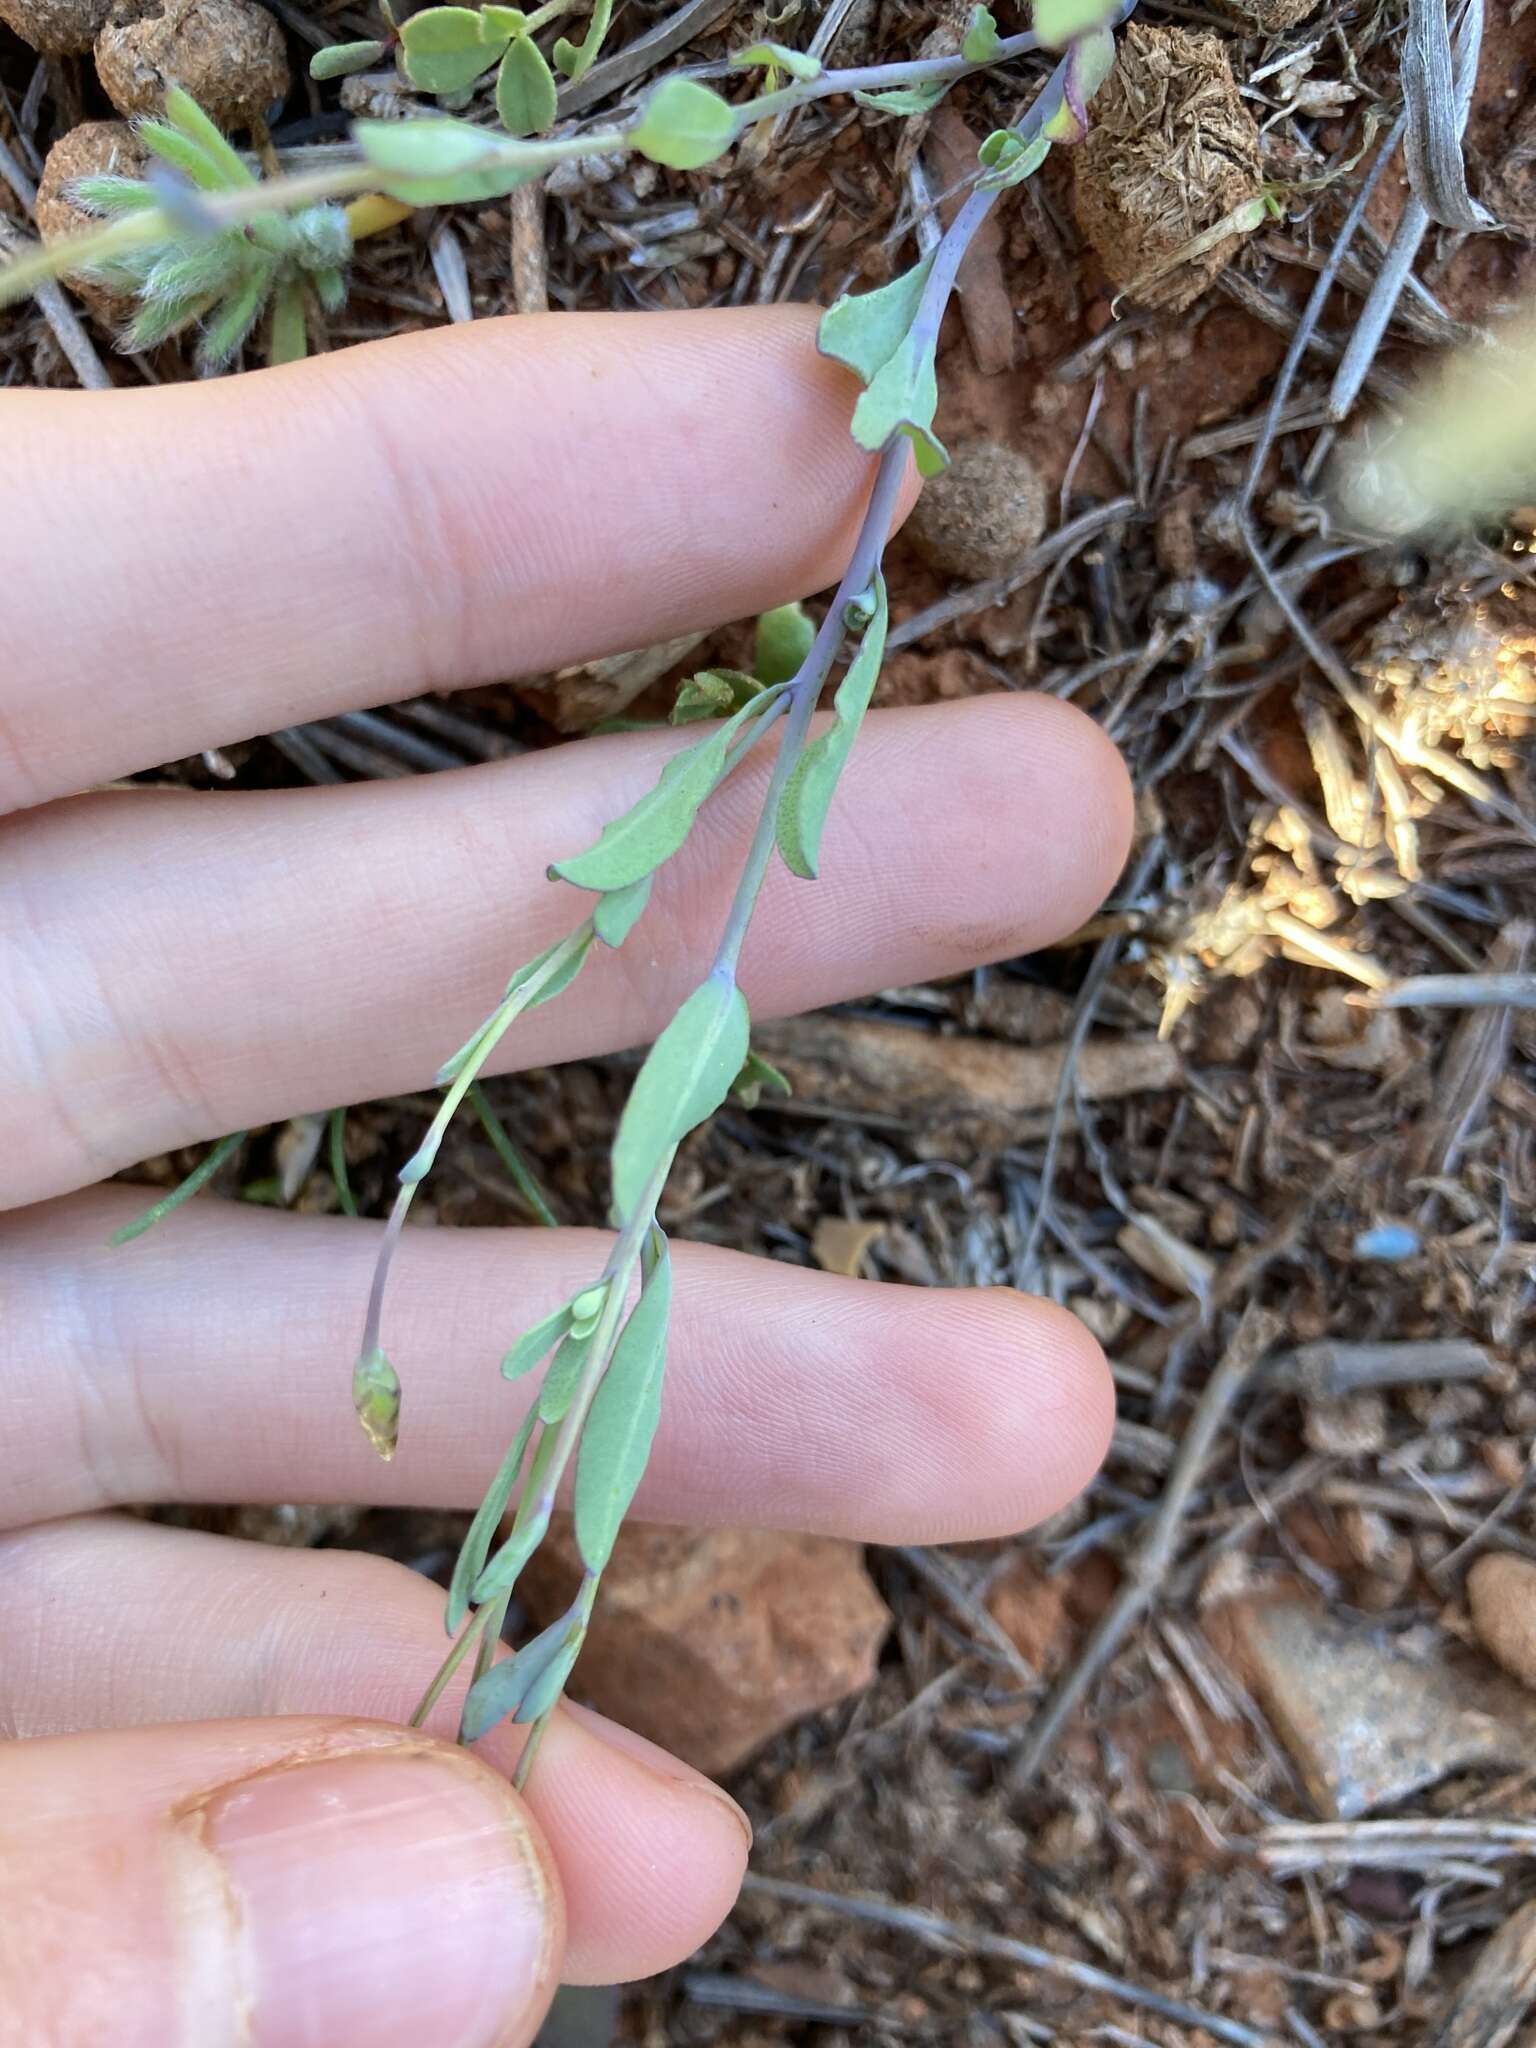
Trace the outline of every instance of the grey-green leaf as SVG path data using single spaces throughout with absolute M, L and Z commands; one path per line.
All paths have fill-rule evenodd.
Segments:
M 1000 49 L 1000 41 L 995 17 L 987 6 L 978 4 L 972 7 L 962 45 L 962 54 L 966 61 L 973 63 L 990 63 L 996 60 Z
M 832 797 L 854 743 L 880 671 L 886 636 L 888 612 L 884 580 L 876 578 L 874 611 L 855 656 L 835 695 L 833 726 L 808 746 L 785 788 L 776 818 L 777 841 L 783 858 L 793 872 L 804 879 L 816 879 L 821 840 Z
M 871 92 L 858 90 L 854 95 L 855 101 L 876 110 L 904 116 L 921 115 L 932 110 L 944 97 L 949 88 L 948 81 L 928 81 L 913 86 Z
M 646 100 L 640 118 L 628 135 L 631 145 L 650 160 L 675 169 L 695 169 L 716 161 L 729 147 L 737 131 L 737 115 L 723 98 L 695 80 L 674 76 L 661 81 Z
M 538 1419 L 535 1409 L 530 1408 L 466 1533 L 451 1577 L 445 1620 L 448 1635 L 455 1635 L 467 1615 L 472 1587 L 481 1574 L 496 1530 L 505 1512 Z
M 918 310 L 931 268 L 931 259 L 926 259 L 876 291 L 837 300 L 822 318 L 817 332 L 820 352 L 850 367 L 867 386 L 904 341 Z
M 548 1689 L 547 1680 L 556 1673 L 555 1698 L 579 1653 L 584 1632 L 579 1620 L 566 1613 L 526 1644 L 513 1656 L 494 1665 L 474 1684 L 466 1698 L 461 1721 L 461 1737 L 466 1744 L 476 1741 L 507 1716 L 524 1720 L 524 1709 L 537 1685 L 541 1699 Z M 526 1719 L 538 1718 L 537 1712 L 526 1715 Z
M 403 66 L 410 81 L 422 91 L 436 95 L 461 94 L 495 65 L 503 47 L 499 40 L 486 41 L 478 11 L 457 5 L 426 8 L 410 17 L 399 30 Z
M 380 61 L 385 54 L 386 46 L 382 42 L 370 39 L 333 44 L 315 52 L 310 61 L 309 70 L 312 79 L 321 82 L 357 73 Z
M 700 807 L 722 777 L 731 743 L 742 726 L 765 709 L 776 693 L 765 691 L 696 745 L 671 759 L 656 785 L 623 816 L 607 825 L 596 844 L 585 852 L 551 865 L 550 875 L 588 889 L 607 891 L 622 889 L 652 872 L 682 846 Z
M 533 1370 L 570 1328 L 573 1304 L 566 1302 L 523 1334 L 507 1352 L 502 1362 L 501 1371 L 504 1378 L 514 1380 Z
M 536 161 L 510 161 L 494 132 L 445 117 L 394 121 L 357 121 L 351 135 L 371 167 L 378 173 L 382 189 L 410 206 L 464 203 L 503 196 L 540 175 L 545 166 Z M 496 52 L 491 52 L 488 63 L 496 62 Z
M 801 81 L 811 81 L 822 75 L 823 65 L 819 59 L 807 52 L 797 51 L 777 42 L 763 41 L 733 53 L 728 61 L 734 68 L 764 68 L 782 70 L 788 76 Z
M 634 1211 L 659 1165 L 685 1135 L 708 1117 L 724 1101 L 748 1051 L 750 1025 L 746 1002 L 734 982 L 713 974 L 685 1001 L 652 1048 L 635 1081 L 621 1118 L 612 1154 L 613 1199 L 621 1214 Z
M 599 1573 L 606 1564 L 646 1465 L 659 1418 L 671 1304 L 672 1272 L 664 1239 L 596 1394 L 581 1438 L 574 1494 L 575 1531 L 580 1554 L 589 1572 Z
M 732 1085 L 731 1095 L 749 1109 L 756 1108 L 765 1091 L 788 1098 L 793 1092 L 792 1085 L 783 1072 L 754 1049 L 749 1054 Z
M 809 652 L 816 636 L 816 626 L 802 604 L 795 601 L 759 615 L 756 623 L 754 643 L 754 671 L 758 680 L 765 685 L 787 682 L 795 676 Z
M 476 1606 L 511 1591 L 522 1570 L 547 1533 L 549 1516 L 547 1512 L 532 1513 L 526 1522 L 514 1528 L 475 1581 L 470 1598 Z M 531 1469 L 528 1486 L 535 1484 L 536 1465 Z
M 590 1355 L 597 1325 L 593 1323 L 565 1335 L 551 1363 L 540 1391 L 537 1407 L 540 1420 L 548 1425 L 558 1424 L 568 1412 Z
M 930 429 L 938 399 L 933 346 L 921 346 L 917 334 L 908 334 L 888 361 L 877 372 L 857 402 L 850 427 L 855 441 L 872 452 L 881 452 L 898 432 L 908 434 L 913 440 L 918 471 L 926 478 L 942 472 L 948 456 Z
M 519 36 L 509 44 L 498 71 L 495 106 L 503 126 L 516 138 L 541 133 L 553 125 L 556 116 L 557 90 L 551 69 L 531 37 Z
M 597 936 L 604 944 L 615 948 L 621 946 L 648 905 L 653 883 L 654 875 L 648 874 L 623 888 L 602 894 L 593 912 L 593 924 Z

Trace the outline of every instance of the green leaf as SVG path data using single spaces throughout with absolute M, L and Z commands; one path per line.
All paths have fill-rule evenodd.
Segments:
M 136 132 L 139 140 L 156 157 L 186 178 L 200 190 L 217 193 L 232 189 L 227 174 L 198 144 L 166 122 L 146 119 L 138 124 Z
M 670 717 L 673 726 L 730 716 L 755 698 L 763 687 L 757 677 L 734 669 L 716 668 L 701 671 L 681 683 Z
M 824 314 L 818 329 L 819 352 L 845 364 L 867 385 L 901 345 L 915 319 L 931 267 L 931 259 L 926 259 L 877 290 L 854 297 L 843 296 Z
M 808 82 L 821 76 L 824 68 L 822 62 L 813 55 L 770 41 L 761 41 L 734 53 L 728 60 L 733 68 L 751 68 L 758 67 L 781 70 L 789 77 Z
M 1044 49 L 1057 51 L 1062 50 L 1077 37 L 1104 25 L 1113 12 L 1113 0 L 1033 0 L 1032 25 Z
M 463 93 L 498 62 L 503 45 L 499 38 L 488 42 L 483 35 L 480 12 L 457 5 L 427 8 L 410 17 L 399 31 L 402 61 L 408 80 L 422 91 L 436 95 Z
M 796 675 L 808 654 L 816 636 L 816 624 L 797 600 L 764 613 L 757 618 L 754 643 L 754 671 L 758 681 L 765 685 L 788 682 Z
M 737 116 L 726 100 L 691 78 L 669 77 L 656 87 L 646 100 L 638 123 L 628 132 L 631 145 L 650 160 L 673 169 L 695 169 L 716 161 L 729 147 L 737 131 Z
M 793 1092 L 791 1082 L 775 1065 L 753 1049 L 749 1053 L 731 1088 L 731 1095 L 749 1109 L 755 1109 L 765 1091 L 788 1098 Z
M 480 39 L 499 48 L 507 42 L 526 33 L 528 18 L 523 10 L 514 7 L 493 4 L 482 7 L 479 12 Z
M 116 175 L 105 175 L 76 179 L 67 188 L 67 196 L 82 209 L 105 218 L 114 218 L 154 208 L 158 203 L 154 189 L 146 182 Z
M 912 86 L 872 92 L 856 91 L 854 97 L 857 102 L 873 109 L 895 115 L 909 116 L 925 114 L 938 105 L 949 89 L 948 81 L 930 81 Z
M 653 885 L 653 875 L 648 874 L 623 888 L 603 893 L 593 911 L 593 922 L 596 935 L 604 944 L 615 948 L 622 945 L 647 906 Z
M 988 135 L 979 147 L 977 156 L 984 172 L 977 184 L 984 190 L 1003 190 L 1021 183 L 1035 172 L 1049 154 L 1051 142 L 1042 134 L 1027 141 L 1013 130 L 998 130 Z
M 272 269 L 265 266 L 253 270 L 244 283 L 222 300 L 208 319 L 196 353 L 199 367 L 208 370 L 221 369 L 232 359 L 248 337 L 261 313 L 272 283 Z
M 595 1320 L 578 1331 L 573 1328 L 561 1342 L 540 1389 L 537 1410 L 540 1421 L 548 1425 L 558 1424 L 567 1413 L 589 1359 L 597 1326 Z
M 554 46 L 553 55 L 556 66 L 569 80 L 576 81 L 588 70 L 598 54 L 611 24 L 614 0 L 596 0 L 589 21 L 586 35 L 579 44 L 562 36 Z
M 314 53 L 308 66 L 311 79 L 322 82 L 359 72 L 378 62 L 387 53 L 384 42 L 369 39 L 333 44 Z
M 352 1385 L 354 1408 L 373 1449 L 386 1461 L 392 1458 L 397 1445 L 401 1399 L 401 1388 L 398 1376 L 381 1348 L 377 1346 L 359 1358 L 355 1366 Z
M 875 607 L 856 654 L 834 696 L 834 725 L 807 748 L 785 788 L 775 821 L 780 853 L 792 872 L 804 879 L 816 879 L 821 839 L 830 805 L 872 694 L 883 660 L 888 614 L 884 581 L 876 576 Z
M 512 40 L 501 62 L 496 85 L 496 108 L 502 124 L 513 137 L 523 137 L 542 132 L 552 126 L 556 116 L 557 90 L 551 69 L 535 43 L 525 35 Z
M 472 1587 L 483 1570 L 491 1542 L 502 1519 L 538 1420 L 536 1409 L 530 1407 L 463 1539 L 450 1582 L 445 1622 L 448 1635 L 455 1635 L 467 1615 Z
M 268 364 L 274 367 L 304 359 L 308 350 L 307 321 L 303 288 L 297 281 L 291 280 L 279 285 L 273 304 L 267 355 Z
M 525 1712 L 534 1695 L 543 1700 L 553 1679 L 556 1699 L 578 1655 L 585 1633 L 580 1619 L 568 1612 L 518 1650 L 516 1654 L 493 1665 L 471 1688 L 463 1707 L 460 1736 L 465 1743 L 475 1743 L 508 1715 L 519 1721 L 535 1719 L 545 1708 Z
M 582 1559 L 591 1574 L 604 1569 L 645 1468 L 659 1419 L 671 1304 L 672 1272 L 665 1241 L 657 1231 L 654 1261 L 596 1394 L 580 1442 L 573 1501 L 575 1534 Z
M 569 1330 L 572 1318 L 572 1303 L 568 1301 L 542 1319 L 521 1336 L 507 1352 L 500 1367 L 503 1377 L 510 1381 L 521 1377 L 534 1369 L 552 1348 Z
M 236 150 L 193 97 L 180 86 L 172 85 L 166 89 L 163 105 L 164 117 L 171 127 L 199 150 L 218 175 L 219 185 L 207 189 L 239 189 L 256 185 L 258 181 Z
M 749 1051 L 748 1006 L 734 982 L 712 974 L 683 1004 L 652 1047 L 623 1110 L 612 1153 L 613 1199 L 620 1214 L 634 1211 L 664 1156 L 723 1102 Z
M 926 479 L 943 471 L 948 456 L 930 430 L 938 398 L 933 346 L 920 347 L 916 336 L 909 333 L 886 364 L 876 374 L 856 404 L 850 427 L 855 441 L 872 452 L 881 452 L 899 431 L 913 438 L 918 470 Z
M 962 45 L 962 54 L 966 61 L 974 63 L 990 63 L 996 61 L 1001 48 L 996 19 L 988 7 L 979 4 L 972 7 Z
M 622 889 L 653 871 L 678 850 L 686 838 L 699 809 L 722 776 L 731 742 L 743 725 L 759 715 L 779 693 L 766 690 L 694 746 L 671 759 L 655 786 L 621 817 L 606 826 L 598 841 L 587 851 L 552 865 L 549 874 L 584 888 L 606 892 Z
M 553 1431 L 541 1433 L 525 1481 L 512 1529 L 475 1581 L 470 1594 L 470 1603 L 478 1605 L 512 1591 L 521 1572 L 547 1533 L 550 1517 L 549 1506 L 539 1503 L 556 1440 Z
M 352 137 L 390 195 L 412 205 L 452 204 L 502 196 L 540 174 L 538 165 L 510 162 L 495 134 L 467 123 L 441 116 L 397 121 L 359 121 L 353 124 Z
M 523 1006 L 525 1012 L 554 999 L 570 985 L 584 964 L 590 949 L 591 937 L 589 933 L 550 978 Z M 436 1085 L 443 1086 L 452 1081 L 479 1049 L 489 1027 L 499 1020 L 499 1009 L 497 1015 L 482 1022 L 465 1042 L 438 1070 L 434 1078 Z M 524 988 L 569 941 L 568 937 L 554 943 L 515 971 L 506 985 L 503 998 L 510 998 Z

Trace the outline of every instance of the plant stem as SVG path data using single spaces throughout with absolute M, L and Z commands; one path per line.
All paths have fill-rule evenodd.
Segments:
M 740 111 L 754 122 L 826 97 L 899 88 L 903 86 L 952 82 L 1040 49 L 1039 37 L 1030 31 L 1002 39 L 996 56 L 980 62 L 956 56 L 915 59 L 892 64 L 829 70 L 810 80 L 793 80 L 784 87 L 746 103 Z M 723 68 L 726 76 L 740 67 L 728 66 Z
M 218 1141 L 184 1180 L 141 1215 L 112 1234 L 108 1242 L 113 1247 L 120 1246 L 140 1236 L 202 1189 L 231 1157 L 248 1136 L 246 1131 L 238 1131 Z
M 510 1137 L 479 1082 L 475 1080 L 468 1091 L 468 1098 L 502 1164 L 508 1172 L 539 1223 L 547 1227 L 557 1227 L 558 1221 L 538 1181 Z
M 500 1603 L 492 1599 L 479 1608 L 451 1647 L 407 1724 L 410 1728 L 420 1728 L 434 1709 L 451 1679 L 471 1647 L 478 1643 L 493 1619 Z
M 349 1218 L 357 1218 L 360 1212 L 351 1188 L 345 1152 L 346 1106 L 339 1106 L 330 1113 L 328 1141 L 329 1161 L 332 1178 L 342 1212 Z

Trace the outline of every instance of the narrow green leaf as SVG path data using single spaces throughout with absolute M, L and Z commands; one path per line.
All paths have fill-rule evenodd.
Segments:
M 248 337 L 263 309 L 272 281 L 271 268 L 253 269 L 245 282 L 219 304 L 207 321 L 197 351 L 197 362 L 205 370 L 222 369 L 234 356 Z
M 990 63 L 996 60 L 1001 49 L 996 20 L 990 9 L 983 5 L 974 5 L 971 11 L 962 45 L 962 55 L 970 63 Z
M 505 1355 L 501 1367 L 502 1376 L 510 1381 L 521 1377 L 534 1369 L 570 1328 L 572 1303 L 566 1302 L 541 1320 L 518 1339 Z
M 660 1247 L 597 1392 L 581 1438 L 574 1492 L 575 1533 L 582 1559 L 590 1573 L 600 1572 L 606 1564 L 644 1471 L 659 1419 L 671 1304 L 672 1272 L 665 1242 L 657 1232 Z
M 195 142 L 165 121 L 146 120 L 139 123 L 136 131 L 138 138 L 153 155 L 186 178 L 200 190 L 217 193 L 230 189 L 228 177 L 218 164 Z
M 681 683 L 670 717 L 670 724 L 680 725 L 730 716 L 758 695 L 763 686 L 756 677 L 735 669 L 715 668 L 699 672 Z
M 578 1329 L 573 1327 L 563 1339 L 551 1362 L 540 1390 L 537 1407 L 540 1422 L 552 1426 L 563 1420 L 569 1409 L 590 1356 L 597 1325 L 595 1321 Z
M 592 943 L 589 936 L 539 989 L 526 1006 L 530 1010 L 554 999 L 568 987 L 584 965 Z M 510 977 L 505 992 L 508 997 L 523 989 L 545 967 L 552 957 L 568 940 L 562 939 L 546 949 Z
M 911 86 L 880 91 L 856 91 L 854 97 L 857 102 L 872 109 L 900 116 L 924 115 L 939 104 L 949 89 L 948 81 L 930 81 Z
M 554 46 L 553 55 L 556 67 L 571 81 L 579 79 L 590 67 L 599 53 L 612 21 L 614 0 L 596 0 L 589 18 L 586 36 L 578 43 L 566 37 L 559 38 Z
M 355 1411 L 374 1450 L 386 1461 L 392 1458 L 397 1445 L 401 1402 L 401 1388 L 398 1376 L 381 1348 L 377 1346 L 357 1360 L 353 1376 L 353 1398 Z
M 695 169 L 716 161 L 729 147 L 737 131 L 737 115 L 724 99 L 697 81 L 676 76 L 667 78 L 651 92 L 629 137 L 632 146 L 652 161 L 676 169 Z
M 83 210 L 105 218 L 114 218 L 151 209 L 158 203 L 154 190 L 147 182 L 105 173 L 100 176 L 79 178 L 66 187 L 68 197 Z
M 380 61 L 386 53 L 386 45 L 378 40 L 366 39 L 333 44 L 315 52 L 310 59 L 309 72 L 312 79 L 322 82 L 359 72 Z
M 403 69 L 412 83 L 425 92 L 437 95 L 463 93 L 496 64 L 504 46 L 500 39 L 485 40 L 479 11 L 457 5 L 427 8 L 410 17 L 400 30 Z
M 623 1111 L 612 1151 L 613 1200 L 622 1215 L 633 1211 L 665 1155 L 721 1105 L 747 1054 L 750 1028 L 747 1005 L 735 983 L 713 975 L 691 994 L 654 1044 L 637 1077 Z
M 502 59 L 496 83 L 496 108 L 503 127 L 516 138 L 543 132 L 553 125 L 556 116 L 557 90 L 551 69 L 534 41 L 525 35 L 513 38 Z
M 754 672 L 760 683 L 767 685 L 788 682 L 798 673 L 815 639 L 816 623 L 797 600 L 759 615 L 756 623 L 754 643 Z
M 925 478 L 941 473 L 947 462 L 945 451 L 930 429 L 938 398 L 933 346 L 920 347 L 916 334 L 909 334 L 875 375 L 855 406 L 850 429 L 856 442 L 873 452 L 881 452 L 899 431 L 913 438 L 918 470 Z
M 512 1591 L 521 1572 L 547 1533 L 550 1516 L 545 1511 L 531 1512 L 524 1522 L 521 1505 L 517 1523 L 476 1580 L 470 1594 L 471 1603 L 477 1606 Z M 541 1478 L 537 1452 L 524 1487 L 523 1502 L 529 1502 L 536 1493 Z M 553 1446 L 553 1435 L 547 1432 L 538 1445 L 542 1453 L 546 1445 Z
M 258 181 L 236 150 L 193 97 L 180 86 L 172 85 L 166 89 L 163 105 L 165 120 L 199 150 L 219 174 L 220 183 L 226 190 L 254 186 Z
M 483 1570 L 490 1547 L 519 1474 L 538 1419 L 536 1409 L 530 1408 L 468 1529 L 456 1560 L 449 1588 L 445 1624 L 448 1635 L 455 1635 L 467 1616 L 472 1586 Z
M 820 844 L 831 801 L 868 706 L 883 660 L 888 614 L 884 581 L 876 576 L 875 609 L 855 655 L 834 696 L 834 724 L 807 748 L 785 787 L 776 819 L 776 834 L 781 855 L 792 872 L 804 879 L 817 878 Z
M 460 1738 L 468 1744 L 477 1741 L 505 1718 L 524 1719 L 522 1709 L 534 1685 L 557 1673 L 556 1697 L 579 1653 L 584 1634 L 580 1620 L 567 1613 L 523 1646 L 514 1655 L 495 1664 L 477 1680 L 464 1701 Z
M 693 747 L 676 756 L 667 765 L 656 785 L 620 818 L 606 826 L 598 841 L 587 851 L 551 865 L 550 877 L 564 879 L 582 888 L 603 891 L 619 890 L 651 873 L 678 850 L 686 838 L 699 809 L 723 775 L 730 746 L 740 728 L 765 710 L 778 692 L 764 691 Z
M 621 946 L 648 905 L 654 878 L 650 873 L 623 888 L 604 893 L 600 898 L 593 912 L 593 924 L 597 936 L 607 947 Z
M 761 41 L 732 54 L 728 61 L 734 68 L 767 68 L 782 71 L 788 76 L 801 81 L 811 81 L 821 76 L 824 67 L 821 61 L 813 55 L 770 41 Z
M 273 302 L 268 354 L 268 363 L 273 366 L 300 361 L 306 356 L 308 348 L 307 321 L 303 287 L 297 281 L 291 280 L 279 286 Z
M 548 1659 L 530 1681 L 513 1719 L 517 1724 L 528 1725 L 536 1722 L 557 1705 L 585 1643 L 587 1631 L 584 1623 L 576 1623 L 558 1653 Z
M 824 315 L 817 330 L 819 351 L 851 368 L 867 386 L 904 341 L 918 310 L 931 268 L 931 259 L 926 259 L 877 290 L 854 297 L 844 295 Z

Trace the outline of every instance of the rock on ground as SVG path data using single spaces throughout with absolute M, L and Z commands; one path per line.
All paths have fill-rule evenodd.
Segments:
M 1479 1557 L 1468 1575 L 1467 1590 L 1471 1616 L 1479 1641 L 1494 1660 L 1525 1686 L 1536 1691 L 1536 1563 L 1502 1552 Z
M 676 1529 L 635 1525 L 623 1531 L 603 1579 L 596 1615 L 573 1682 L 572 1693 L 714 1776 L 731 1771 L 783 1729 L 862 1690 L 871 1680 L 891 1617 L 865 1569 L 860 1548 L 844 1541 L 771 1532 Z M 536 1555 L 519 1589 L 531 1614 L 542 1626 L 566 1608 L 581 1570 L 572 1526 L 563 1518 Z

